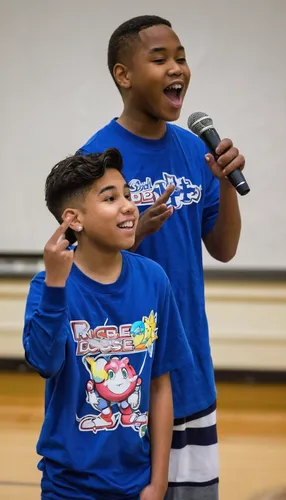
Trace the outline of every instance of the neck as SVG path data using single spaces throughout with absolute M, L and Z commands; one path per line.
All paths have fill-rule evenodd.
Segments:
M 122 256 L 119 250 L 101 249 L 87 242 L 79 242 L 75 255 L 74 262 L 82 272 L 90 278 L 102 284 L 110 284 L 116 282 L 122 270 Z
M 138 136 L 149 139 L 161 139 L 165 135 L 166 131 L 166 122 L 163 120 L 157 119 L 147 115 L 141 111 L 133 108 L 127 104 L 125 104 L 123 112 L 119 118 L 118 123 L 132 133 Z

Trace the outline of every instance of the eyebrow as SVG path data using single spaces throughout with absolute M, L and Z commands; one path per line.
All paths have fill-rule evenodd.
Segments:
M 167 50 L 167 48 L 165 47 L 155 47 L 150 49 L 149 54 L 151 54 L 161 52 L 166 52 Z M 183 46 L 178 46 L 176 49 L 176 51 L 183 51 L 185 50 Z
M 99 193 L 97 194 L 100 195 L 105 192 L 111 190 L 117 190 L 117 187 L 113 185 L 108 185 L 110 186 L 107 186 L 101 189 Z M 126 182 L 124 185 L 124 189 L 127 188 L 129 189 L 129 186 Z

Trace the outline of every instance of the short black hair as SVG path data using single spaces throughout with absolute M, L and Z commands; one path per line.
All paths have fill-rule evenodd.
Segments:
M 123 168 L 122 156 L 118 150 L 114 148 L 110 148 L 102 153 L 95 153 L 86 155 L 78 154 L 68 157 L 55 165 L 52 169 L 46 180 L 45 187 L 45 199 L 47 207 L 59 223 L 62 223 L 62 213 L 69 203 L 76 198 L 85 197 L 92 187 L 95 181 L 103 176 L 107 168 L 113 168 L 121 172 Z M 68 228 L 65 235 L 71 244 L 77 241 L 74 231 Z
M 150 27 L 158 25 L 165 25 L 172 29 L 171 23 L 167 20 L 158 16 L 152 15 L 144 15 L 142 16 L 138 16 L 126 21 L 117 28 L 113 33 L 110 38 L 108 46 L 108 66 L 112 77 L 117 87 L 119 87 L 114 77 L 113 72 L 114 66 L 118 63 L 122 63 L 122 58 L 124 51 L 131 49 L 133 43 L 141 31 Z

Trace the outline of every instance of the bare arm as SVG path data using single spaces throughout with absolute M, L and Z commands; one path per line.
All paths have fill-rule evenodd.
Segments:
M 211 256 L 216 259 L 223 262 L 228 262 L 235 256 L 239 241 L 241 229 L 241 220 L 237 197 L 236 191 L 227 180 L 222 180 L 220 190 L 220 200 L 218 216 L 215 224 L 212 230 L 204 238 L 204 242 L 207 249 Z
M 151 440 L 151 483 L 141 493 L 140 500 L 163 500 L 168 484 L 168 478 L 169 460 L 172 437 L 173 419 L 173 410 L 172 393 L 169 374 L 165 374 L 151 381 L 151 387 L 149 424 Z
M 245 159 L 233 145 L 231 139 L 224 139 L 219 145 L 216 152 L 219 157 L 217 161 L 211 154 L 206 155 L 206 159 L 212 172 L 220 180 L 220 199 L 218 216 L 215 224 L 212 230 L 204 238 L 204 242 L 207 249 L 211 256 L 220 261 L 227 262 L 231 260 L 236 253 L 239 241 L 241 229 L 241 220 L 236 190 L 225 177 L 229 173 L 237 168 L 243 169 L 245 164 Z

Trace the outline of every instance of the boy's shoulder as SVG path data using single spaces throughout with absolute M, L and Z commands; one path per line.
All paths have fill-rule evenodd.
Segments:
M 115 120 L 112 120 L 104 126 L 98 130 L 88 139 L 86 143 L 81 146 L 77 152 L 78 153 L 86 153 L 93 152 L 97 150 L 97 145 L 101 149 L 105 147 L 106 148 L 110 147 L 110 134 L 112 134 L 112 122 Z M 106 145 L 105 143 L 106 140 Z
M 161 265 L 149 258 L 138 254 L 133 252 L 126 251 L 122 251 L 122 253 L 128 261 L 135 271 L 144 273 L 148 275 L 150 280 L 158 283 L 158 282 L 162 284 L 169 285 L 169 280 L 164 270 Z
M 116 143 L 121 140 L 121 134 L 118 134 L 119 130 L 116 126 L 115 119 L 112 119 L 110 122 L 95 132 L 77 152 L 87 154 L 87 153 L 96 151 L 98 148 L 101 149 L 110 147 L 110 142 L 112 138 Z M 189 130 L 172 123 L 167 123 L 167 127 L 170 133 L 169 136 L 169 140 L 174 140 L 192 149 L 197 149 L 200 153 L 204 152 L 205 148 L 203 141 Z
M 30 284 L 40 284 L 44 283 L 46 275 L 46 274 L 45 270 L 43 270 L 34 275 L 32 279 L 31 280 Z

